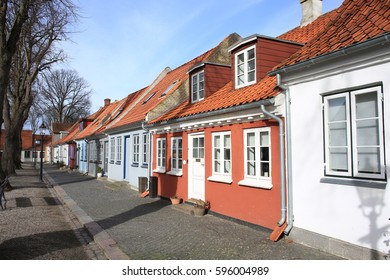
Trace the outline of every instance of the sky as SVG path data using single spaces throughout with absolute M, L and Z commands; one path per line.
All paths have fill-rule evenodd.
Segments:
M 73 32 L 69 40 L 61 44 L 68 57 L 66 63 L 57 67 L 73 69 L 88 82 L 92 91 L 92 105 L 91 112 L 98 110 L 103 104 L 105 98 L 109 98 L 113 101 L 122 99 L 129 94 L 149 85 L 164 68 L 168 66 L 173 69 L 198 56 L 219 44 L 222 40 L 230 34 L 236 32 L 243 38 L 257 33 L 263 35 L 275 37 L 299 25 L 301 17 L 301 6 L 297 0 L 165 0 L 74 0 L 75 4 L 80 8 L 79 12 L 81 16 L 78 24 L 73 27 Z M 342 5 L 342 0 L 323 0 L 323 14 Z

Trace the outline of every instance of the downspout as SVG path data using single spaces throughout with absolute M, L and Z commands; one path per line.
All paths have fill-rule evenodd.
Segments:
M 147 172 L 148 173 L 147 180 L 147 190 L 149 190 L 150 183 L 151 171 L 151 166 L 152 162 L 151 161 L 152 157 L 151 150 L 152 147 L 151 136 L 150 130 L 145 127 L 145 121 L 143 121 L 142 124 L 142 129 L 148 133 L 149 149 L 148 153 L 149 153 Z
M 285 223 L 286 219 L 286 210 L 287 212 L 286 205 L 285 176 L 285 172 L 284 143 L 284 129 L 283 120 L 278 117 L 275 115 L 269 112 L 265 109 L 265 105 L 261 104 L 261 109 L 264 114 L 269 117 L 277 121 L 279 125 L 280 137 L 280 142 L 279 146 L 280 152 L 280 186 L 281 208 L 281 217 L 278 223 L 279 227 L 283 225 Z
M 282 94 L 285 94 L 286 126 L 286 150 L 287 162 L 286 160 L 287 166 L 287 197 L 288 221 L 288 225 L 284 231 L 285 235 L 289 233 L 293 226 L 294 219 L 293 212 L 292 186 L 292 165 L 291 158 L 292 160 L 291 153 L 291 106 L 290 93 L 288 87 L 287 87 L 281 83 L 281 78 L 279 74 L 276 75 L 277 82 L 277 86 L 283 90 Z

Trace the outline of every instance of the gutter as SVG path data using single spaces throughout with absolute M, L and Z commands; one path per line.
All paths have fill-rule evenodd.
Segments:
M 145 125 L 146 128 L 150 128 L 157 127 L 161 125 L 165 125 L 169 124 L 180 123 L 186 121 L 196 120 L 197 119 L 211 117 L 218 115 L 225 114 L 238 111 L 249 109 L 253 109 L 257 108 L 262 105 L 268 106 L 269 105 L 273 105 L 274 103 L 274 98 L 269 98 L 271 99 L 266 99 L 241 105 L 226 108 L 207 112 L 191 115 L 183 117 L 160 122 L 158 123 L 149 124 Z

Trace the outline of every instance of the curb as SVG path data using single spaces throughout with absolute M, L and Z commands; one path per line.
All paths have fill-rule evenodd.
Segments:
M 103 251 L 106 256 L 109 260 L 128 260 L 130 259 L 119 247 L 116 241 L 96 222 L 82 209 L 78 206 L 76 202 L 50 177 L 44 169 L 43 173 L 44 177 L 44 181 L 47 185 L 52 186 L 56 194 L 63 204 L 64 206 L 68 207 L 88 233 L 91 237 L 99 246 Z

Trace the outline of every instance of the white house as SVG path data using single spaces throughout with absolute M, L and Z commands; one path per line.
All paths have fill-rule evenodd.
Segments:
M 307 44 L 286 62 L 270 74 L 279 76 L 279 85 L 290 102 L 287 106 L 287 135 L 289 194 L 289 209 L 290 236 L 296 241 L 352 259 L 383 259 L 390 256 L 390 193 L 388 183 L 390 155 L 390 58 L 390 26 L 389 1 L 346 0 L 338 11 L 339 15 L 318 37 Z

